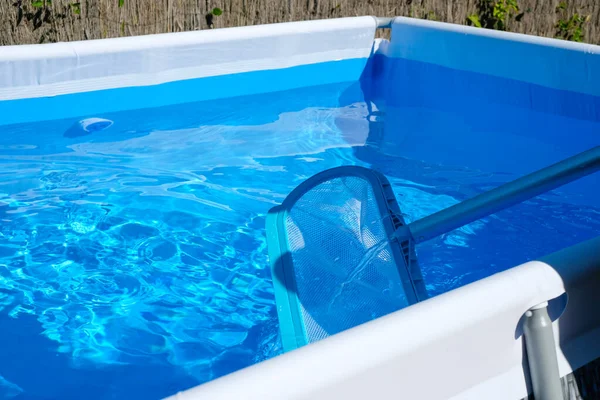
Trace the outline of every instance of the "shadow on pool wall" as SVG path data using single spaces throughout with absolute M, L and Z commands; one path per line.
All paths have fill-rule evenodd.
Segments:
M 597 145 L 600 128 L 600 97 L 556 90 L 513 80 L 466 72 L 414 61 L 375 55 L 369 61 L 361 79 L 361 85 L 369 111 L 369 134 L 366 145 L 353 147 L 355 156 L 389 178 L 408 222 L 443 208 L 442 200 L 458 202 Z M 600 176 L 595 174 L 471 224 L 462 232 L 455 231 L 419 245 L 417 249 L 426 284 L 432 296 L 469 283 L 535 258 L 594 237 L 600 234 L 600 205 L 598 195 Z M 577 140 L 573 140 L 573 132 L 577 132 Z
M 453 69 L 431 64 L 376 54 L 370 59 L 361 79 L 366 101 L 374 107 L 370 120 L 379 131 L 368 138 L 380 147 L 384 154 L 398 154 L 427 162 L 459 166 L 483 171 L 522 175 L 597 145 L 599 141 L 597 133 L 600 128 L 600 97 L 548 88 L 515 80 Z M 592 178 L 588 178 L 587 184 L 577 187 L 591 186 Z M 600 184 L 600 177 L 592 181 Z M 578 140 L 573 140 L 574 131 Z

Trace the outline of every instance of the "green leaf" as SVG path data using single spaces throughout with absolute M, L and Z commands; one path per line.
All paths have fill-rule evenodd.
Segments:
M 437 21 L 437 16 L 435 12 L 433 11 L 429 11 L 425 16 L 424 18 L 428 20 L 430 20 Z
M 79 2 L 75 3 L 71 3 L 70 5 L 72 10 L 75 15 L 80 15 L 81 13 L 81 6 Z
M 473 26 L 480 28 L 482 27 L 479 17 L 477 14 L 472 14 L 467 17 L 468 21 L 470 21 Z
M 32 4 L 31 5 L 35 8 L 40 8 L 44 6 L 44 5 L 43 1 L 32 1 Z
M 222 15 L 222 10 L 219 8 L 215 8 L 212 10 L 212 14 L 216 16 L 218 16 Z
M 123 7 L 124 3 L 124 0 L 119 0 L 118 7 Z
M 518 4 L 516 0 L 508 0 L 507 3 L 507 7 L 508 11 L 512 11 L 511 10 L 516 13 L 520 12 L 519 11 L 519 8 Z

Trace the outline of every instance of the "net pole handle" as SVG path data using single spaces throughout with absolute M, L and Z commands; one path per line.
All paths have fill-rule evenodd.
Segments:
M 519 203 L 600 170 L 600 145 L 554 164 L 483 193 L 416 221 L 411 223 L 407 226 L 413 239 L 417 242 L 423 242 Z

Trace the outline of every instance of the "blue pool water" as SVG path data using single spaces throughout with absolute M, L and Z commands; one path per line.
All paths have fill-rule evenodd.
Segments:
M 327 168 L 353 164 L 375 168 L 388 176 L 408 221 L 424 216 L 533 170 L 600 143 L 600 125 L 595 98 L 539 88 L 534 85 L 396 61 L 373 60 L 361 83 L 352 82 L 214 101 L 0 127 L 0 396 L 18 399 L 107 399 L 163 397 L 281 353 L 264 232 L 265 213 L 304 179 Z M 429 293 L 436 295 L 561 248 L 600 234 L 600 178 L 592 176 L 423 244 L 417 249 Z M 114 122 L 104 130 L 77 133 L 79 120 L 89 117 L 103 118 Z M 514 97 L 501 94 L 508 84 Z M 423 74 L 435 74 L 435 80 L 424 80 Z

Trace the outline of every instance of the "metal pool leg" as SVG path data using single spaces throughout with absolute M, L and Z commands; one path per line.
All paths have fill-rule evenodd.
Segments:
M 553 332 L 552 327 L 552 323 L 547 310 L 548 303 L 546 302 L 532 308 L 525 313 L 524 328 L 525 341 L 530 374 L 534 395 L 536 400 L 564 400 L 562 392 Z

